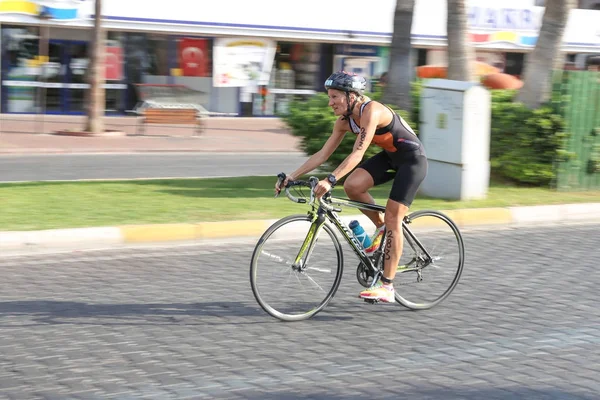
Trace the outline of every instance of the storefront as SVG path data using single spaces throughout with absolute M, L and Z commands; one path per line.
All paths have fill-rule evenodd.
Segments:
M 47 62 L 43 62 L 39 53 L 40 41 L 37 27 L 2 26 L 2 39 L 5 49 L 2 59 L 2 112 L 23 113 L 33 113 L 39 111 L 37 107 L 43 107 L 47 113 L 70 114 L 82 113 L 85 100 L 85 93 L 89 86 L 87 82 L 89 61 L 88 52 L 89 41 L 84 39 L 90 33 L 85 30 L 78 30 L 79 35 L 52 35 L 47 42 Z M 118 112 L 123 109 L 124 89 L 122 67 L 122 49 L 119 42 L 107 41 L 106 101 L 106 108 L 109 113 Z M 78 40 L 64 38 L 77 36 Z M 43 86 L 43 93 L 38 93 Z
M 331 45 L 318 43 L 299 43 L 284 41 L 277 41 L 273 61 L 273 65 L 269 80 L 265 85 L 260 85 L 258 90 L 253 90 L 252 115 L 266 115 L 264 116 L 286 113 L 289 105 L 293 98 L 300 96 L 309 96 L 318 91 L 325 78 L 322 71 L 331 71 Z
M 470 29 L 470 38 L 474 46 L 477 60 L 490 64 L 509 74 L 521 76 L 527 56 L 535 46 L 543 18 L 544 8 L 535 6 L 535 1 L 527 0 L 505 0 L 501 3 L 484 0 L 469 0 L 468 5 L 468 22 Z M 429 0 L 426 4 L 422 1 L 417 1 L 413 22 L 413 45 L 427 49 L 426 64 L 443 65 L 447 63 L 446 40 L 446 0 Z M 600 53 L 600 32 L 597 21 L 600 21 L 600 11 L 573 9 L 571 13 L 564 33 L 562 49 L 565 55 L 565 65 L 571 64 L 571 60 L 579 60 L 582 56 Z M 579 69 L 584 69 L 581 63 L 576 63 Z M 425 6 L 431 11 L 426 13 Z
M 367 91 L 372 91 L 377 78 L 383 73 L 387 71 L 389 63 L 389 48 L 385 46 L 349 44 L 339 44 L 335 46 L 334 65 L 334 70 L 342 70 L 354 73 L 371 78 L 368 82 L 367 87 Z
M 168 7 L 162 2 L 104 0 L 104 25 L 107 31 L 106 81 L 108 113 L 123 113 L 134 108 L 143 98 L 166 88 L 158 85 L 182 85 L 188 89 L 186 96 L 199 102 L 209 111 L 247 115 L 273 115 L 285 111 L 293 96 L 305 96 L 322 90 L 322 83 L 333 70 L 345 69 L 368 75 L 372 90 L 377 78 L 387 70 L 395 0 L 380 0 L 378 7 L 364 7 L 363 0 L 346 0 L 345 7 L 360 13 L 356 18 L 337 18 L 326 12 L 313 12 L 323 9 L 323 0 L 307 0 L 291 13 L 287 2 L 223 0 L 220 7 L 206 7 L 191 13 L 188 0 L 169 0 Z M 86 95 L 93 8 L 93 0 L 0 0 L 1 52 L 1 112 L 83 113 Z M 528 0 L 506 0 L 500 5 L 491 0 L 469 0 L 471 35 L 479 59 L 495 65 L 512 74 L 519 75 L 526 56 L 535 46 L 543 9 Z M 417 0 L 413 17 L 412 40 L 415 65 L 444 63 L 446 58 L 446 0 Z M 579 66 L 580 55 L 600 53 L 599 11 L 573 10 L 566 31 L 562 49 Z

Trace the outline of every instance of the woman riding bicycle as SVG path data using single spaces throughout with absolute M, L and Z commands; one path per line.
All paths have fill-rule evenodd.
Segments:
M 338 147 L 347 132 L 351 132 L 357 135 L 353 150 L 339 166 L 316 186 L 314 190 L 315 195 L 320 198 L 334 187 L 339 179 L 352 172 L 344 182 L 344 190 L 350 199 L 366 203 L 374 204 L 374 199 L 367 191 L 372 187 L 394 179 L 384 215 L 378 212 L 361 210 L 374 224 L 377 228 L 370 248 L 366 249 L 368 253 L 376 250 L 381 242 L 384 230 L 387 231 L 385 245 L 384 272 L 380 280 L 359 295 L 360 298 L 389 302 L 395 302 L 393 282 L 403 248 L 402 222 L 427 172 L 428 163 L 422 144 L 408 124 L 390 108 L 365 96 L 366 80 L 360 76 L 342 71 L 333 74 L 326 80 L 325 85 L 329 98 L 329 105 L 338 118 L 335 123 L 332 134 L 320 150 L 314 154 L 295 171 L 284 180 L 281 187 L 276 185 L 276 192 L 280 191 L 288 182 L 310 172 L 324 163 Z M 382 147 L 382 151 L 359 165 L 368 147 L 372 143 Z

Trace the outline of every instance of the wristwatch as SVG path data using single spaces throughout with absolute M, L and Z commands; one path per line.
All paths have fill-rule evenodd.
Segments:
M 331 185 L 331 187 L 334 187 L 336 185 L 337 181 L 336 177 L 332 174 L 328 174 L 326 178 Z

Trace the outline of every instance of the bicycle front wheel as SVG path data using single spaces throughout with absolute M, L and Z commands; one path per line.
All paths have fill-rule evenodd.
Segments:
M 464 266 L 464 246 L 462 237 L 458 228 L 452 220 L 441 212 L 424 210 L 414 212 L 407 217 L 404 233 L 404 243 L 403 252 L 394 281 L 396 292 L 396 300 L 406 307 L 415 310 L 432 308 L 447 298 L 457 285 Z
M 296 215 L 281 219 L 272 225 L 260 238 L 253 253 L 250 270 L 250 280 L 253 293 L 260 306 L 269 314 L 284 321 L 297 321 L 310 318 L 323 309 L 333 297 L 341 281 L 343 268 L 342 248 L 332 228 L 325 222 L 316 233 L 316 225 L 308 215 Z

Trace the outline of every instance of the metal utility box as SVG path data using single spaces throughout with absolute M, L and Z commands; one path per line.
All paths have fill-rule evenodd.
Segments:
M 429 160 L 428 174 L 421 187 L 421 193 L 432 197 L 459 200 L 482 199 L 486 197 L 489 186 L 490 168 L 491 96 L 488 90 L 476 83 L 439 79 L 430 79 L 424 85 L 421 97 L 420 136 Z

